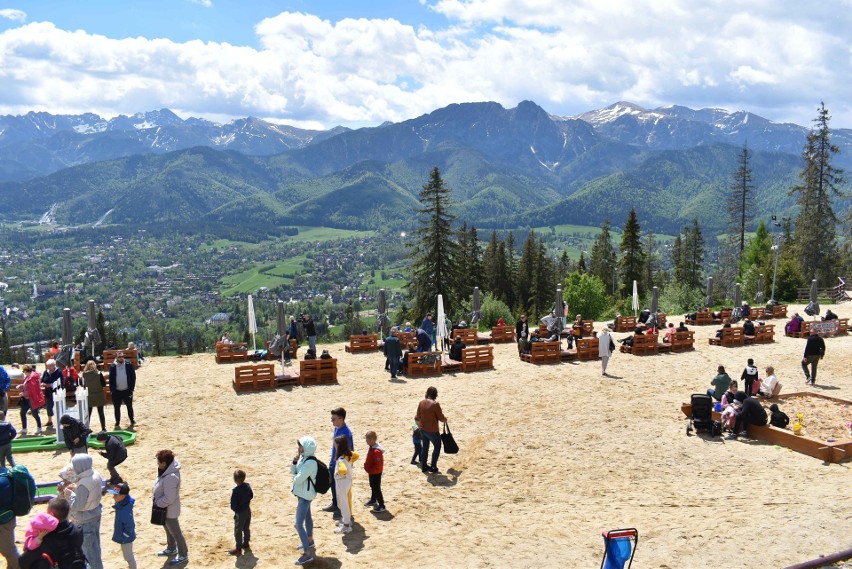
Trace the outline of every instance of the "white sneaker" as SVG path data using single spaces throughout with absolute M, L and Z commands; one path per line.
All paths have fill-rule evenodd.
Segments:
M 335 533 L 342 534 L 347 534 L 352 532 L 352 527 L 351 525 L 341 524 L 335 531 Z
M 43 434 L 43 432 L 41 428 L 40 428 L 36 430 L 35 435 L 38 436 Z
M 18 432 L 19 437 L 20 436 L 26 436 L 27 434 L 27 430 L 25 429 L 23 429 Z

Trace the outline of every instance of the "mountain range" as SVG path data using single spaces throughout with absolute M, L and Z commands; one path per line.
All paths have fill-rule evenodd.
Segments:
M 554 116 L 527 100 L 509 110 L 494 102 L 454 104 L 410 120 L 361 129 L 305 130 L 248 117 L 223 125 L 196 118 L 182 119 L 167 109 L 105 120 L 95 115 L 52 115 L 44 113 L 0 117 L 0 210 L 6 220 L 49 220 L 65 225 L 171 223 L 190 226 L 211 222 L 233 224 L 321 225 L 356 228 L 405 228 L 416 224 L 419 191 L 433 166 L 438 166 L 452 194 L 456 216 L 482 228 L 569 224 L 598 225 L 607 218 L 620 225 L 633 206 L 644 226 L 658 232 L 673 232 L 696 216 L 706 228 L 717 232 L 725 226 L 723 203 L 744 143 L 750 148 L 757 217 L 793 213 L 789 189 L 797 183 L 808 129 L 799 125 L 774 123 L 751 113 L 669 106 L 650 110 L 625 102 L 572 117 Z M 847 169 L 852 165 L 852 129 L 832 130 L 832 141 L 842 149 L 834 164 Z

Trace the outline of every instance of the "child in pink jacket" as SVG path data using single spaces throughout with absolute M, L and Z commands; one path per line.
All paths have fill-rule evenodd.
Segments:
M 24 545 L 25 549 L 29 551 L 38 548 L 41 544 L 43 537 L 48 533 L 56 529 L 59 522 L 55 517 L 47 513 L 37 513 L 31 520 L 26 531 Z

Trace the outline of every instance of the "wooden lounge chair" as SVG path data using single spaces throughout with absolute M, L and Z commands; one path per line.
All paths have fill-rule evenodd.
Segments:
M 252 392 L 266 390 L 274 390 L 276 387 L 276 379 L 274 369 L 274 364 L 256 364 L 258 365 L 240 366 L 234 368 L 234 374 L 233 387 L 236 392 Z
M 531 342 L 530 354 L 521 354 L 521 359 L 527 363 L 538 364 L 556 364 L 561 363 L 561 354 L 560 350 L 561 342 L 555 341 L 549 342 Z
M 511 326 L 498 326 L 492 328 L 491 335 L 491 343 L 515 343 L 515 329 Z
M 409 352 L 406 376 L 413 377 L 438 376 L 443 374 L 443 357 L 442 352 Z
M 599 352 L 599 339 L 596 337 L 577 339 L 575 343 L 576 349 L 576 358 L 580 361 L 588 361 L 600 359 Z
M 650 354 L 654 355 L 659 354 L 658 335 L 654 334 L 644 334 L 640 335 L 635 335 L 634 337 L 632 346 L 622 344 L 620 352 L 631 353 L 635 355 L 646 355 Z
M 684 332 L 675 332 L 671 335 L 670 344 L 669 342 L 671 352 L 676 352 L 694 350 L 694 331 L 686 331 Z
M 743 327 L 722 328 L 722 334 L 720 338 L 714 337 L 709 339 L 709 344 L 726 347 L 738 347 L 744 345 Z
M 462 349 L 462 361 L 461 363 L 462 369 L 465 373 L 482 370 L 493 369 L 493 346 L 473 346 Z
M 351 335 L 349 339 L 349 344 L 345 347 L 345 351 L 351 353 L 362 353 L 378 351 L 378 334 L 368 334 L 366 335 Z
M 632 333 L 635 329 L 637 324 L 637 318 L 628 316 L 620 316 L 615 319 L 615 332 L 628 332 Z
M 248 362 L 248 351 L 246 343 L 232 343 L 228 344 L 217 342 L 215 347 L 216 353 L 215 360 L 217 364 L 237 362 Z M 106 355 L 107 351 L 104 351 L 104 365 L 108 368 Z

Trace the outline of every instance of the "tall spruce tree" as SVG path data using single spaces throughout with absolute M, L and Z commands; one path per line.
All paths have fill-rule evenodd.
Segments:
M 641 239 L 641 229 L 634 208 L 631 208 L 622 236 L 620 249 L 621 257 L 618 264 L 621 277 L 621 290 L 624 295 L 632 294 L 633 281 L 636 281 L 640 291 L 644 292 L 645 283 L 644 279 L 645 251 Z
M 535 314 L 535 298 L 538 284 L 535 279 L 536 259 L 538 252 L 536 244 L 536 237 L 534 231 L 530 231 L 527 236 L 518 266 L 515 280 L 517 285 L 516 293 L 519 311 L 529 314 Z
M 685 238 L 684 243 L 684 258 L 686 279 L 685 283 L 692 288 L 697 289 L 703 287 L 703 271 L 705 251 L 704 241 L 701 229 L 697 218 L 693 219 L 692 227 L 684 231 Z
M 833 285 L 838 261 L 836 253 L 837 249 L 835 228 L 838 221 L 832 205 L 832 198 L 844 196 L 841 187 L 844 182 L 842 170 L 833 166 L 831 162 L 834 155 L 839 154 L 839 148 L 831 143 L 829 124 L 831 118 L 822 101 L 814 122 L 814 127 L 808 135 L 803 154 L 804 168 L 800 174 L 801 183 L 793 188 L 789 194 L 795 196 L 799 211 L 795 224 L 794 239 L 795 249 L 804 275 L 808 281 L 815 278 L 824 286 Z
M 610 283 L 612 279 L 612 269 L 615 265 L 616 261 L 616 252 L 611 240 L 611 236 L 610 229 L 611 225 L 609 220 L 605 220 L 601 226 L 601 231 L 593 245 L 588 263 L 589 272 L 597 277 L 604 283 Z
M 422 187 L 419 197 L 422 206 L 419 212 L 421 225 L 415 232 L 416 239 L 409 243 L 409 257 L 412 261 L 412 278 L 407 287 L 414 304 L 414 309 L 418 319 L 435 308 L 437 294 L 443 295 L 445 309 L 448 314 L 455 314 L 461 302 L 458 293 L 458 248 L 452 224 L 455 218 L 451 211 L 450 189 L 445 185 L 437 166 L 431 172 L 429 182 Z
M 740 155 L 738 167 L 734 174 L 730 189 L 727 206 L 731 231 L 737 242 L 737 266 L 741 265 L 743 252 L 745 248 L 745 239 L 746 227 L 753 217 L 754 199 L 753 195 L 754 191 L 752 171 L 749 164 L 750 154 L 748 147 L 744 144 Z
M 499 292 L 500 280 L 499 282 L 498 255 L 498 249 L 499 245 L 496 230 L 492 230 L 488 244 L 482 254 L 483 287 L 484 291 L 492 292 L 496 298 L 500 298 Z

